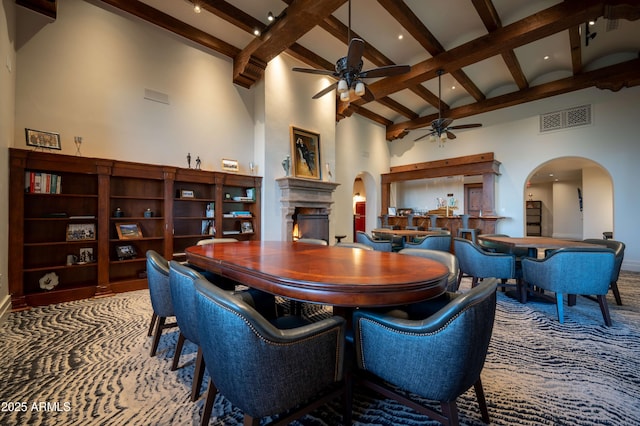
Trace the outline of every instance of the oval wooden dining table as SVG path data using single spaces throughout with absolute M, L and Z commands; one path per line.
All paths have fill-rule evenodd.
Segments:
M 436 261 L 414 256 L 344 247 L 277 241 L 243 241 L 229 244 L 212 244 L 189 247 L 185 250 L 187 261 L 196 266 L 231 279 L 248 286 L 291 299 L 346 308 L 392 306 L 428 300 L 444 293 L 449 272 L 446 266 Z

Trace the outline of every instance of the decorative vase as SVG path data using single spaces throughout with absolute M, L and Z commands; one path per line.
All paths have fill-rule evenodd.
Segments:
M 290 155 L 287 155 L 285 159 L 283 159 L 282 164 L 284 170 L 286 174 L 286 176 L 289 176 L 290 174 L 290 168 L 291 162 Z

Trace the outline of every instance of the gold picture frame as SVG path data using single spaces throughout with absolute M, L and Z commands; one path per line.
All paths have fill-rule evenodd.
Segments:
M 57 133 L 42 131 L 26 128 L 25 129 L 26 144 L 29 146 L 33 146 L 37 148 L 62 150 L 61 149 L 60 135 Z
M 134 239 L 143 238 L 142 232 L 138 223 L 117 223 L 116 227 L 118 238 L 122 240 L 125 239 Z
M 292 163 L 291 166 L 294 177 L 314 179 L 321 179 L 320 163 L 320 135 L 306 130 L 291 126 L 290 130 L 291 140 Z

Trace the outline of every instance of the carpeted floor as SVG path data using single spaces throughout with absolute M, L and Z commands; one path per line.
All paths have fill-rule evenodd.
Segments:
M 138 291 L 101 299 L 72 302 L 13 313 L 0 327 L 0 425 L 186 425 L 198 423 L 205 393 L 195 404 L 189 398 L 196 347 L 188 345 L 180 368 L 174 372 L 169 370 L 178 331 L 164 332 L 157 357 L 149 358 L 150 339 L 146 334 L 151 312 L 147 291 Z M 500 292 L 493 336 L 482 377 L 493 425 L 640 425 L 640 274 L 623 273 L 619 282 L 624 305 L 618 306 L 608 297 L 614 327 L 605 327 L 597 303 L 580 297 L 577 306 L 565 308 L 565 324 L 558 324 L 554 305 L 540 302 L 521 304 Z M 437 424 L 403 406 L 356 388 L 354 406 L 354 425 L 428 425 Z M 340 421 L 340 402 L 336 401 L 293 423 L 297 425 L 337 425 Z M 218 394 L 210 425 L 242 425 L 242 414 Z M 459 399 L 462 425 L 482 425 L 474 393 L 471 389 Z M 308 316 L 321 316 L 327 313 L 306 306 Z M 461 290 L 469 288 L 466 279 Z

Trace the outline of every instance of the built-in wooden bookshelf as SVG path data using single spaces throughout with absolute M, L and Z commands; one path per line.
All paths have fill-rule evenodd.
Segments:
M 146 251 L 152 249 L 169 258 L 180 259 L 185 248 L 207 237 L 233 237 L 243 240 L 260 240 L 260 215 L 261 177 L 48 153 L 11 148 L 10 153 L 10 195 L 9 234 L 9 279 L 13 310 L 137 289 L 146 288 Z M 55 188 L 50 184 L 49 191 L 33 192 L 35 175 L 57 182 Z

